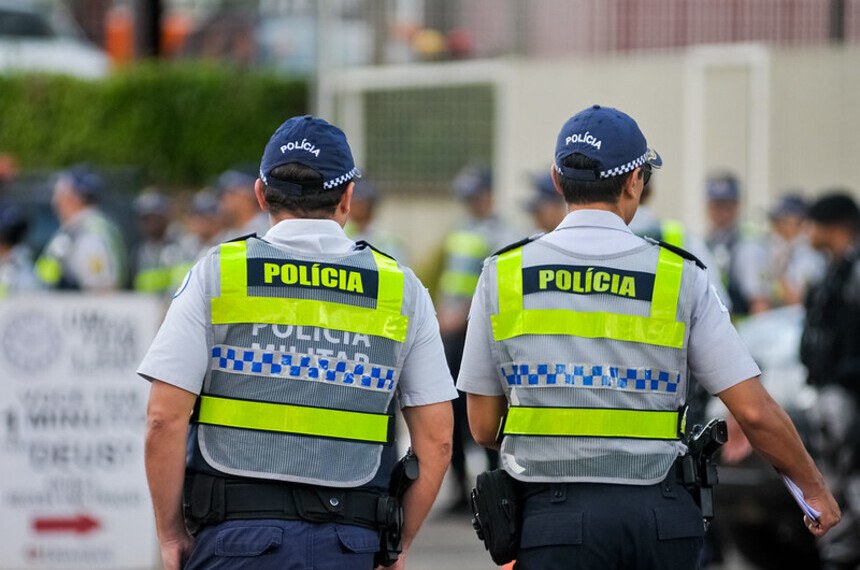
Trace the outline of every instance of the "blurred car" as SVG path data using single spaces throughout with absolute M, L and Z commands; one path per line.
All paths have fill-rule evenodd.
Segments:
M 0 72 L 41 72 L 60 73 L 89 78 L 103 77 L 108 72 L 109 60 L 104 52 L 83 39 L 81 33 L 67 12 L 55 3 L 45 4 L 40 2 L 20 0 L 0 0 Z
M 814 569 L 820 566 L 814 539 L 804 526 L 801 512 L 778 477 L 774 468 L 757 454 L 751 453 L 739 462 L 728 464 L 724 461 L 719 464 L 719 484 L 715 490 L 717 515 L 715 529 L 722 541 L 732 544 L 743 557 L 757 568 L 779 570 L 790 568 Z M 806 369 L 799 361 L 799 346 L 804 317 L 803 307 L 796 305 L 777 309 L 753 316 L 738 324 L 737 329 L 762 371 L 761 381 L 773 398 L 783 406 L 796 425 L 808 449 L 811 428 L 807 412 L 816 404 L 816 390 L 806 384 Z M 708 416 L 725 415 L 725 409 L 716 398 L 709 408 Z

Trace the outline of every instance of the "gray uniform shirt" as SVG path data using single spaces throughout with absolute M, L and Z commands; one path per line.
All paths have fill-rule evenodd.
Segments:
M 759 375 L 760 371 L 732 325 L 727 310 L 710 284 L 705 271 L 697 271 L 696 276 L 688 350 L 689 373 L 711 394 L 716 394 L 744 380 Z M 564 250 L 591 255 L 612 255 L 643 246 L 644 240 L 634 234 L 621 218 L 610 212 L 595 210 L 578 210 L 568 214 L 556 229 L 539 239 Z M 492 334 L 483 296 L 488 294 L 483 277 L 479 282 L 471 308 L 463 359 L 457 383 L 458 390 L 479 395 L 498 396 L 504 395 L 498 368 L 491 352 Z
M 156 337 L 138 369 L 138 374 L 147 380 L 157 379 L 199 395 L 210 362 L 211 347 L 210 318 L 202 275 L 195 267 L 178 290 Z M 458 396 L 446 363 L 438 326 L 430 296 L 425 287 L 417 287 L 420 293 L 415 303 L 415 313 L 410 326 L 416 330 L 408 335 L 404 349 L 406 353 L 398 386 L 398 394 L 401 407 L 422 406 L 454 399 Z M 332 220 L 295 219 L 279 222 L 266 233 L 264 239 L 275 246 L 306 255 L 347 253 L 353 249 L 355 243 L 347 237 L 340 226 Z M 410 271 L 405 271 L 406 278 L 416 279 Z

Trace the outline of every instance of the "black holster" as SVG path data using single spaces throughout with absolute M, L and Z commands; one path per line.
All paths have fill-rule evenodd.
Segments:
M 494 562 L 501 566 L 515 559 L 519 548 L 522 521 L 518 485 L 503 469 L 498 469 L 478 474 L 476 481 L 476 486 L 471 493 L 471 504 L 473 515 L 472 524 L 479 538 L 484 544 Z

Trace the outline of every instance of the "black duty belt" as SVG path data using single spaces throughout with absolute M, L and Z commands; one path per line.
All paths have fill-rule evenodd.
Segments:
M 271 519 L 302 520 L 315 523 L 332 523 L 350 524 L 378 530 L 386 523 L 387 502 L 391 497 L 374 492 L 296 484 L 287 482 L 256 481 L 252 479 L 219 477 L 198 473 L 189 473 L 186 478 L 185 493 L 185 517 L 190 531 L 195 534 L 200 528 L 228 520 L 251 519 Z

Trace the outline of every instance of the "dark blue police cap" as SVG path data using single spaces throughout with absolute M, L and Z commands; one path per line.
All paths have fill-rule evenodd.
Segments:
M 706 191 L 707 199 L 711 201 L 738 201 L 740 197 L 740 190 L 737 178 L 731 174 L 710 175 L 706 183 Z
M 353 201 L 362 201 L 375 202 L 379 197 L 379 193 L 375 185 L 363 179 L 356 182 L 353 192 Z
M 192 214 L 211 217 L 217 216 L 219 211 L 219 202 L 217 196 L 211 191 L 206 188 L 195 193 L 192 198 L 190 205 L 190 210 Z
M 141 193 L 133 202 L 133 209 L 136 215 L 141 216 L 153 215 L 158 216 L 168 216 L 170 213 L 170 203 L 168 198 L 162 193 L 156 190 L 148 190 Z
M 466 200 L 470 199 L 484 192 L 491 192 L 493 184 L 491 168 L 481 165 L 473 165 L 466 167 L 460 171 L 453 181 L 452 186 L 455 194 L 458 198 Z
M 278 189 L 294 196 L 311 193 L 334 188 L 361 176 L 359 169 L 355 165 L 353 156 L 345 135 L 342 130 L 322 119 L 307 115 L 302 117 L 293 117 L 284 122 L 274 133 L 265 147 L 260 166 L 260 177 L 267 186 Z M 322 175 L 323 181 L 321 186 L 302 185 L 278 180 L 271 177 L 272 169 L 291 163 L 299 164 L 314 170 Z
M 533 191 L 532 195 L 526 204 L 526 208 L 530 211 L 535 211 L 541 204 L 548 203 L 559 203 L 563 202 L 563 197 L 556 191 L 550 172 L 540 174 L 536 174 L 531 177 Z
M 771 219 L 778 219 L 788 217 L 804 218 L 806 216 L 807 204 L 801 195 L 792 193 L 782 196 L 769 211 L 768 214 Z
M 555 169 L 564 177 L 575 180 L 590 181 L 622 175 L 646 164 L 659 169 L 662 165 L 662 158 L 653 150 L 648 148 L 646 140 L 634 119 L 618 109 L 593 105 L 570 118 L 563 126 L 557 138 Z M 573 154 L 581 154 L 597 162 L 600 167 L 596 170 L 583 170 L 566 167 L 562 164 L 565 158 Z
M 253 193 L 256 180 L 255 174 L 251 171 L 247 171 L 237 168 L 232 168 L 219 175 L 217 182 L 217 188 L 220 194 L 230 191 L 243 191 Z
M 100 198 L 104 188 L 104 181 L 102 177 L 86 164 L 77 164 L 64 171 L 61 171 L 58 178 L 61 180 L 65 180 L 76 194 L 87 201 L 92 202 L 96 201 Z

